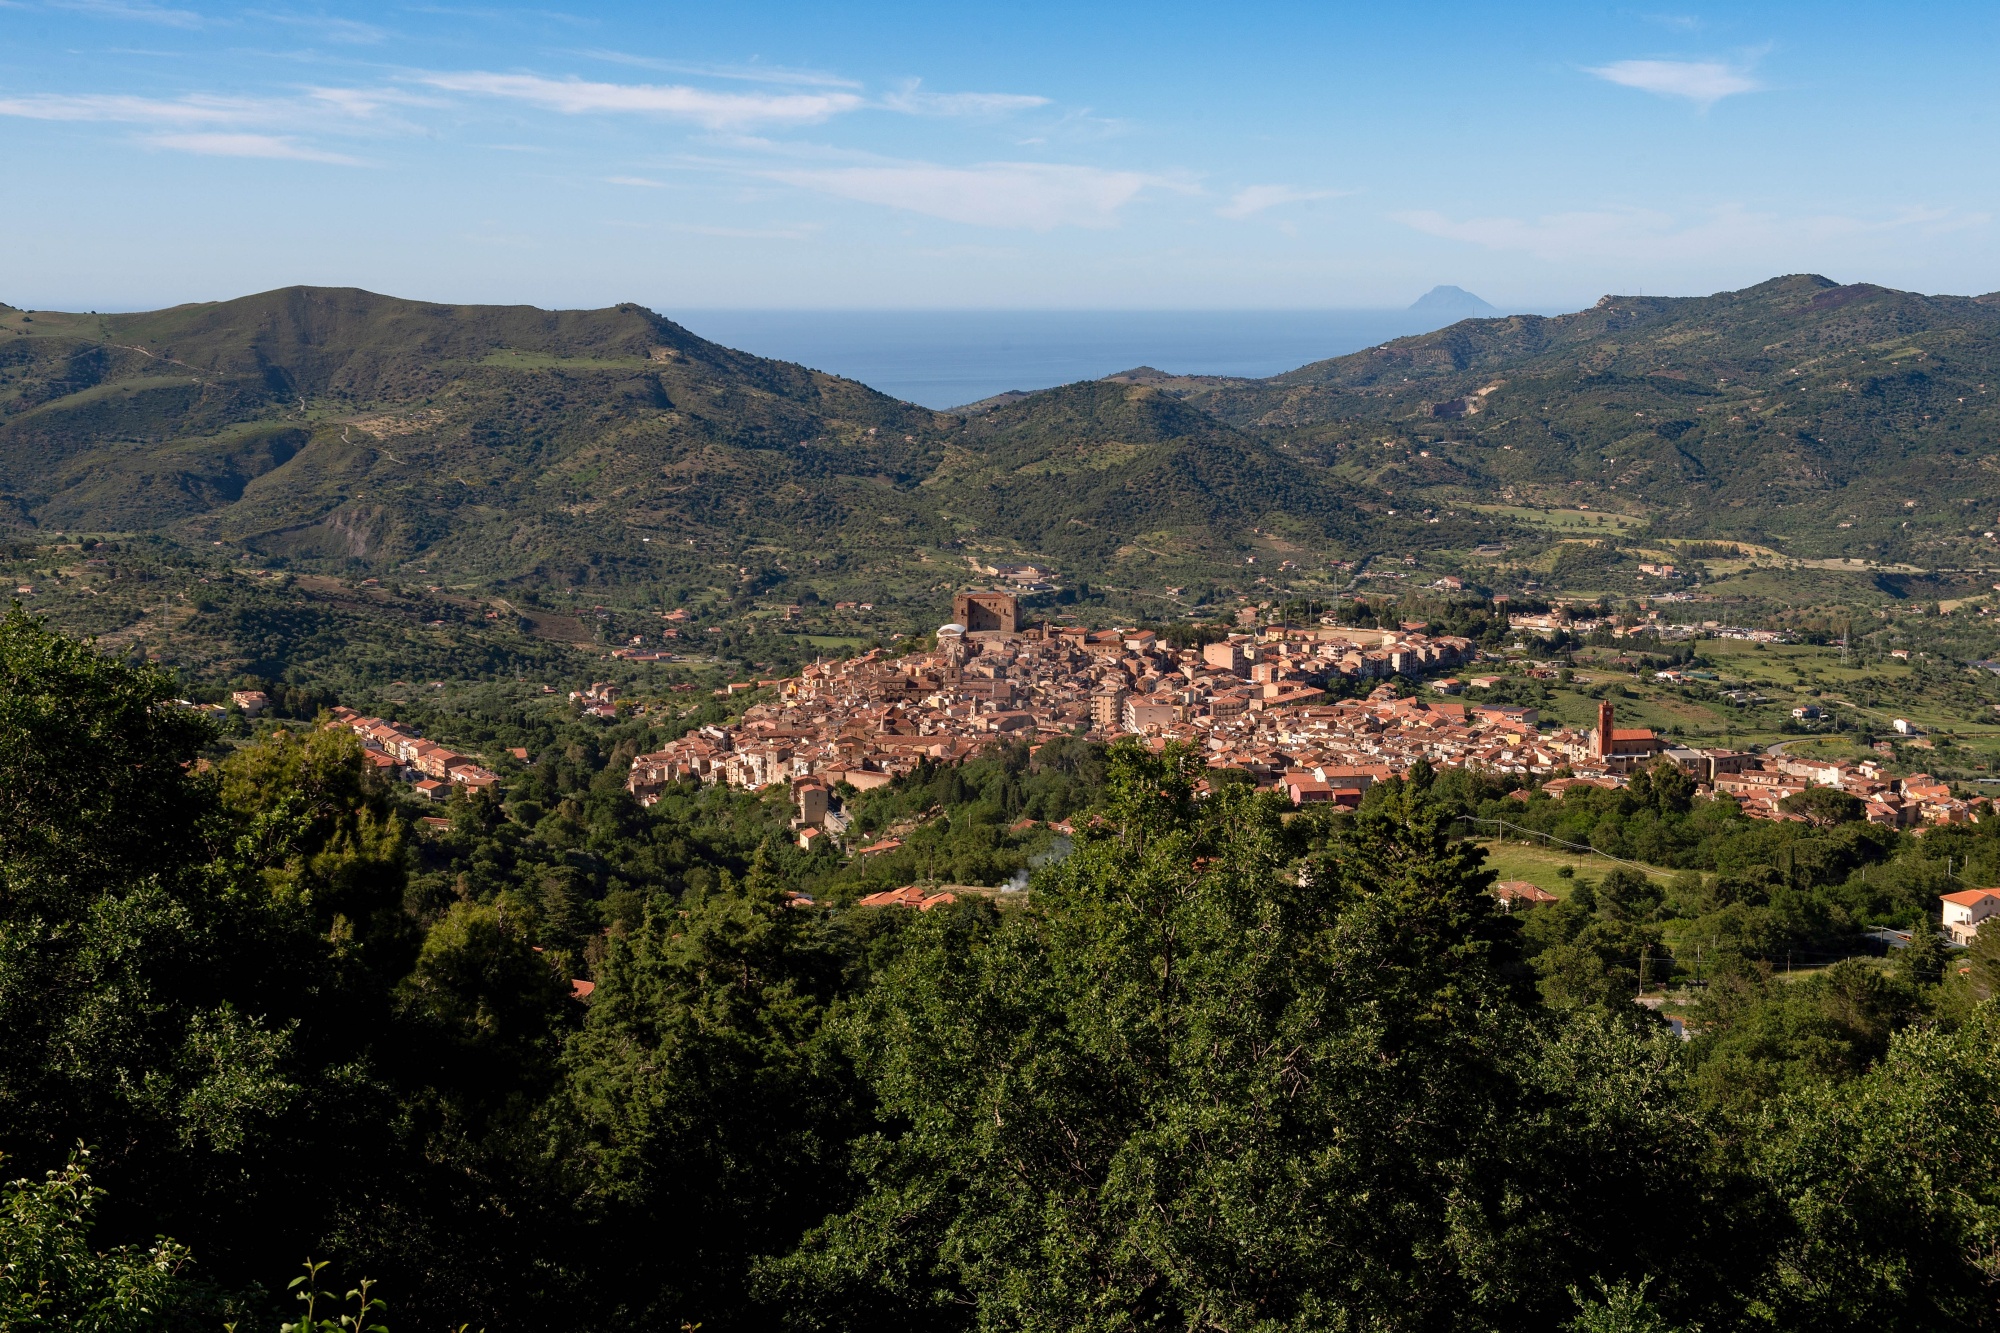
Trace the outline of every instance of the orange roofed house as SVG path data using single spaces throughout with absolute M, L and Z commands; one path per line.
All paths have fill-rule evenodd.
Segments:
M 1501 903 L 1503 910 L 1510 912 L 1517 908 L 1529 908 L 1558 901 L 1558 896 L 1526 881 L 1500 881 L 1493 885 L 1491 892 Z
M 1942 923 L 1946 932 L 1953 942 L 1967 945 L 1977 933 L 1982 922 L 2000 912 L 2000 889 L 1972 889 L 1941 895 L 1942 907 Z

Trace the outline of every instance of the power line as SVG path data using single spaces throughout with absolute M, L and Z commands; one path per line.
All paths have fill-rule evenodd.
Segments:
M 1572 843 L 1535 830 L 1513 825 L 1507 821 L 1462 815 L 1455 818 L 1457 822 L 1496 825 L 1504 831 L 1512 831 L 1527 837 L 1541 838 L 1548 843 L 1590 855 L 1601 856 L 1622 865 L 1627 865 L 1649 874 L 1657 868 L 1639 862 L 1625 859 L 1586 845 Z

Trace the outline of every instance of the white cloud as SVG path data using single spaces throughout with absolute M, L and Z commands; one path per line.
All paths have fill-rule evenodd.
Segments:
M 1594 76 L 1619 85 L 1666 96 L 1683 98 L 1706 108 L 1725 97 L 1762 90 L 1763 86 L 1744 67 L 1716 61 L 1625 60 L 1585 70 Z
M 304 128 L 324 128 L 325 110 L 332 110 L 375 131 L 392 130 L 416 134 L 416 126 L 399 112 L 406 109 L 435 108 L 446 104 L 446 99 L 416 95 L 400 89 L 312 87 L 305 90 L 307 107 L 286 109 L 285 122 Z
M 922 91 L 917 81 L 912 80 L 898 91 L 884 96 L 881 103 L 884 108 L 908 114 L 956 117 L 996 117 L 1049 105 L 1050 99 L 1036 95 L 999 93 L 931 93 Z
M 1791 217 L 1749 211 L 1738 205 L 1723 205 L 1692 221 L 1647 208 L 1610 208 L 1549 214 L 1530 220 L 1494 216 L 1454 221 L 1437 212 L 1405 212 L 1394 219 L 1424 233 L 1497 251 L 1517 251 L 1555 262 L 1610 260 L 1619 262 L 1748 260 L 1782 266 L 1796 262 L 1801 251 L 1817 245 L 1918 232 L 1926 235 L 1985 224 L 1986 217 L 1925 208 L 1906 208 L 1884 219 L 1870 220 L 1834 215 Z
M 202 17 L 194 12 L 146 3 L 142 0 L 51 0 L 52 7 L 99 17 L 146 22 L 172 27 L 193 28 L 202 25 Z
M 347 165 L 360 165 L 358 160 L 346 155 L 322 151 L 298 144 L 289 137 L 249 133 L 211 133 L 150 134 L 141 140 L 151 146 L 207 156 L 292 160 Z
M 1234 219 L 1245 219 L 1271 208 L 1290 203 L 1332 197 L 1341 192 L 1322 190 L 1302 190 L 1282 185 L 1253 185 L 1239 190 L 1224 207 L 1216 210 L 1218 216 Z
M 379 132 L 387 122 L 375 118 L 384 105 L 411 102 L 409 93 L 315 88 L 298 100 L 259 100 L 196 95 L 170 100 L 114 94 L 38 94 L 0 99 L 0 115 L 48 121 L 112 123 L 136 126 L 143 130 L 139 141 L 147 146 L 202 155 L 287 160 L 359 165 L 355 157 L 310 146 L 286 131 L 367 128 Z
M 116 94 L 35 94 L 0 98 L 0 115 L 42 120 L 100 122 L 171 126 L 231 125 L 268 127 L 324 128 L 330 111 L 348 120 L 365 121 L 378 117 L 386 108 L 437 104 L 399 89 L 308 88 L 302 100 L 230 98 L 199 94 L 171 100 Z
M 811 124 L 863 105 L 861 96 L 843 92 L 791 93 L 725 93 L 678 85 L 631 85 L 479 72 L 422 75 L 422 82 L 441 89 L 521 101 L 565 114 L 616 113 L 659 114 L 691 120 L 718 130 L 764 123 Z
M 961 167 L 913 163 L 765 172 L 767 178 L 845 198 L 892 207 L 960 223 L 1000 228 L 1046 231 L 1065 226 L 1105 228 L 1117 225 L 1119 210 L 1153 185 L 1179 188 L 1162 179 L 1138 173 L 1068 165 L 998 162 Z
M 111 94 L 35 94 L 0 99 L 0 115 L 55 121 L 85 121 L 177 125 L 203 125 L 241 123 L 265 113 L 270 104 L 240 99 L 193 97 L 172 101 Z
M 605 178 L 606 183 L 632 187 L 657 188 L 665 188 L 665 182 L 645 178 L 630 176 L 611 176 Z
M 818 71 L 759 65 L 706 65 L 657 59 L 593 48 L 575 53 L 590 59 L 673 73 L 757 83 L 769 86 L 798 86 L 839 88 L 859 90 L 863 85 L 853 80 Z
M 369 45 L 381 43 L 389 35 L 385 30 L 369 23 L 350 19 L 319 16 L 288 15 L 268 12 L 248 11 L 246 17 L 282 25 L 307 29 L 324 41 L 352 45 Z

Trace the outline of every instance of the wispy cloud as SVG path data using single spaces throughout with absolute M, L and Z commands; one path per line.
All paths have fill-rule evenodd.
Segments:
M 655 188 L 665 188 L 665 182 L 641 177 L 629 176 L 611 176 L 604 178 L 606 183 L 630 187 Z
M 1742 260 L 1754 256 L 1760 262 L 1794 263 L 1801 249 L 1818 244 L 1869 237 L 1940 233 L 1986 224 L 1987 216 L 1912 206 L 1875 220 L 1834 215 L 1790 216 L 1752 211 L 1731 203 L 1689 220 L 1657 209 L 1610 208 L 1549 214 L 1532 219 L 1494 217 L 1453 220 L 1433 211 L 1398 214 L 1395 219 L 1423 233 L 1501 251 L 1520 251 L 1550 261 Z
M 470 72 L 421 75 L 420 82 L 444 90 L 514 100 L 565 114 L 612 113 L 651 114 L 689 120 L 719 130 L 763 124 L 810 124 L 862 106 L 863 98 L 850 92 L 785 93 L 725 93 L 682 85 L 616 84 L 575 79 L 551 79 L 530 75 Z
M 1699 31 L 1708 25 L 1698 15 L 1657 13 L 1644 16 L 1646 22 L 1678 31 Z
M 1706 109 L 1725 97 L 1758 91 L 1765 87 L 1744 66 L 1713 60 L 1687 61 L 1634 59 L 1588 68 L 1586 72 L 1612 83 L 1664 96 L 1687 99 Z
M 1303 190 L 1283 185 L 1254 185 L 1239 189 L 1229 203 L 1216 210 L 1218 216 L 1233 219 L 1246 219 L 1269 209 L 1291 203 L 1333 197 L 1342 192 L 1323 190 Z
M 1060 227 L 1107 228 L 1117 225 L 1119 211 L 1150 187 L 1182 188 L 1173 182 L 1140 173 L 1070 165 L 1009 162 L 995 162 L 962 167 L 912 163 L 761 172 L 769 179 L 854 200 L 886 206 L 954 222 L 996 228 L 1047 231 Z
M 0 99 L 0 115 L 51 121 L 88 121 L 162 125 L 212 125 L 240 123 L 265 113 L 269 103 L 242 99 L 196 96 L 175 100 L 154 99 L 118 94 L 34 94 Z
M 0 117 L 129 125 L 142 131 L 137 140 L 145 146 L 201 155 L 360 165 L 354 156 L 313 146 L 298 136 L 328 131 L 376 135 L 406 128 L 401 122 L 380 114 L 387 108 L 423 101 L 406 91 L 317 88 L 293 98 L 233 98 L 198 94 L 176 99 L 158 99 L 119 94 L 35 94 L 0 98 Z
M 146 135 L 140 141 L 150 146 L 205 156 L 288 160 L 345 165 L 361 165 L 359 160 L 348 155 L 328 152 L 300 144 L 290 137 L 250 133 L 199 132 Z
M 883 97 L 880 104 L 887 109 L 913 115 L 960 117 L 997 117 L 1050 105 L 1050 99 L 1036 95 L 1000 93 L 934 93 L 923 91 L 918 81 L 912 79 L 900 89 Z
M 750 82 L 768 86 L 797 86 L 837 88 L 859 90 L 863 85 L 854 80 L 825 72 L 755 64 L 745 65 L 712 65 L 666 60 L 601 49 L 590 49 L 574 53 L 589 59 L 692 76 Z
M 362 121 L 376 119 L 393 109 L 401 110 L 442 105 L 445 99 L 412 93 L 399 88 L 368 87 L 364 88 L 312 87 L 305 90 L 305 95 L 314 106 L 338 110 L 343 116 Z
M 379 119 L 390 109 L 438 104 L 436 99 L 423 98 L 399 89 L 313 87 L 294 99 L 225 97 L 195 93 L 178 99 L 155 99 L 122 94 L 32 94 L 0 98 L 0 115 L 42 120 L 122 123 L 161 126 L 229 125 L 302 129 L 324 128 L 330 114 L 350 127 Z
M 246 11 L 247 18 L 310 31 L 324 41 L 348 45 L 373 45 L 384 41 L 389 35 L 386 30 L 362 21 L 313 15 L 295 15 L 258 11 Z
M 203 25 L 203 16 L 192 11 L 148 3 L 143 0 L 50 0 L 51 7 L 63 10 L 116 20 L 136 21 L 181 28 L 194 28 Z

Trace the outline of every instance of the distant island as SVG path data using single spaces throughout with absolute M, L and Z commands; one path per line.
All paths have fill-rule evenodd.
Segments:
M 1498 309 L 1474 294 L 1454 285 L 1437 285 L 1409 307 L 1412 312 L 1449 317 L 1453 319 L 1491 317 L 1501 314 Z

